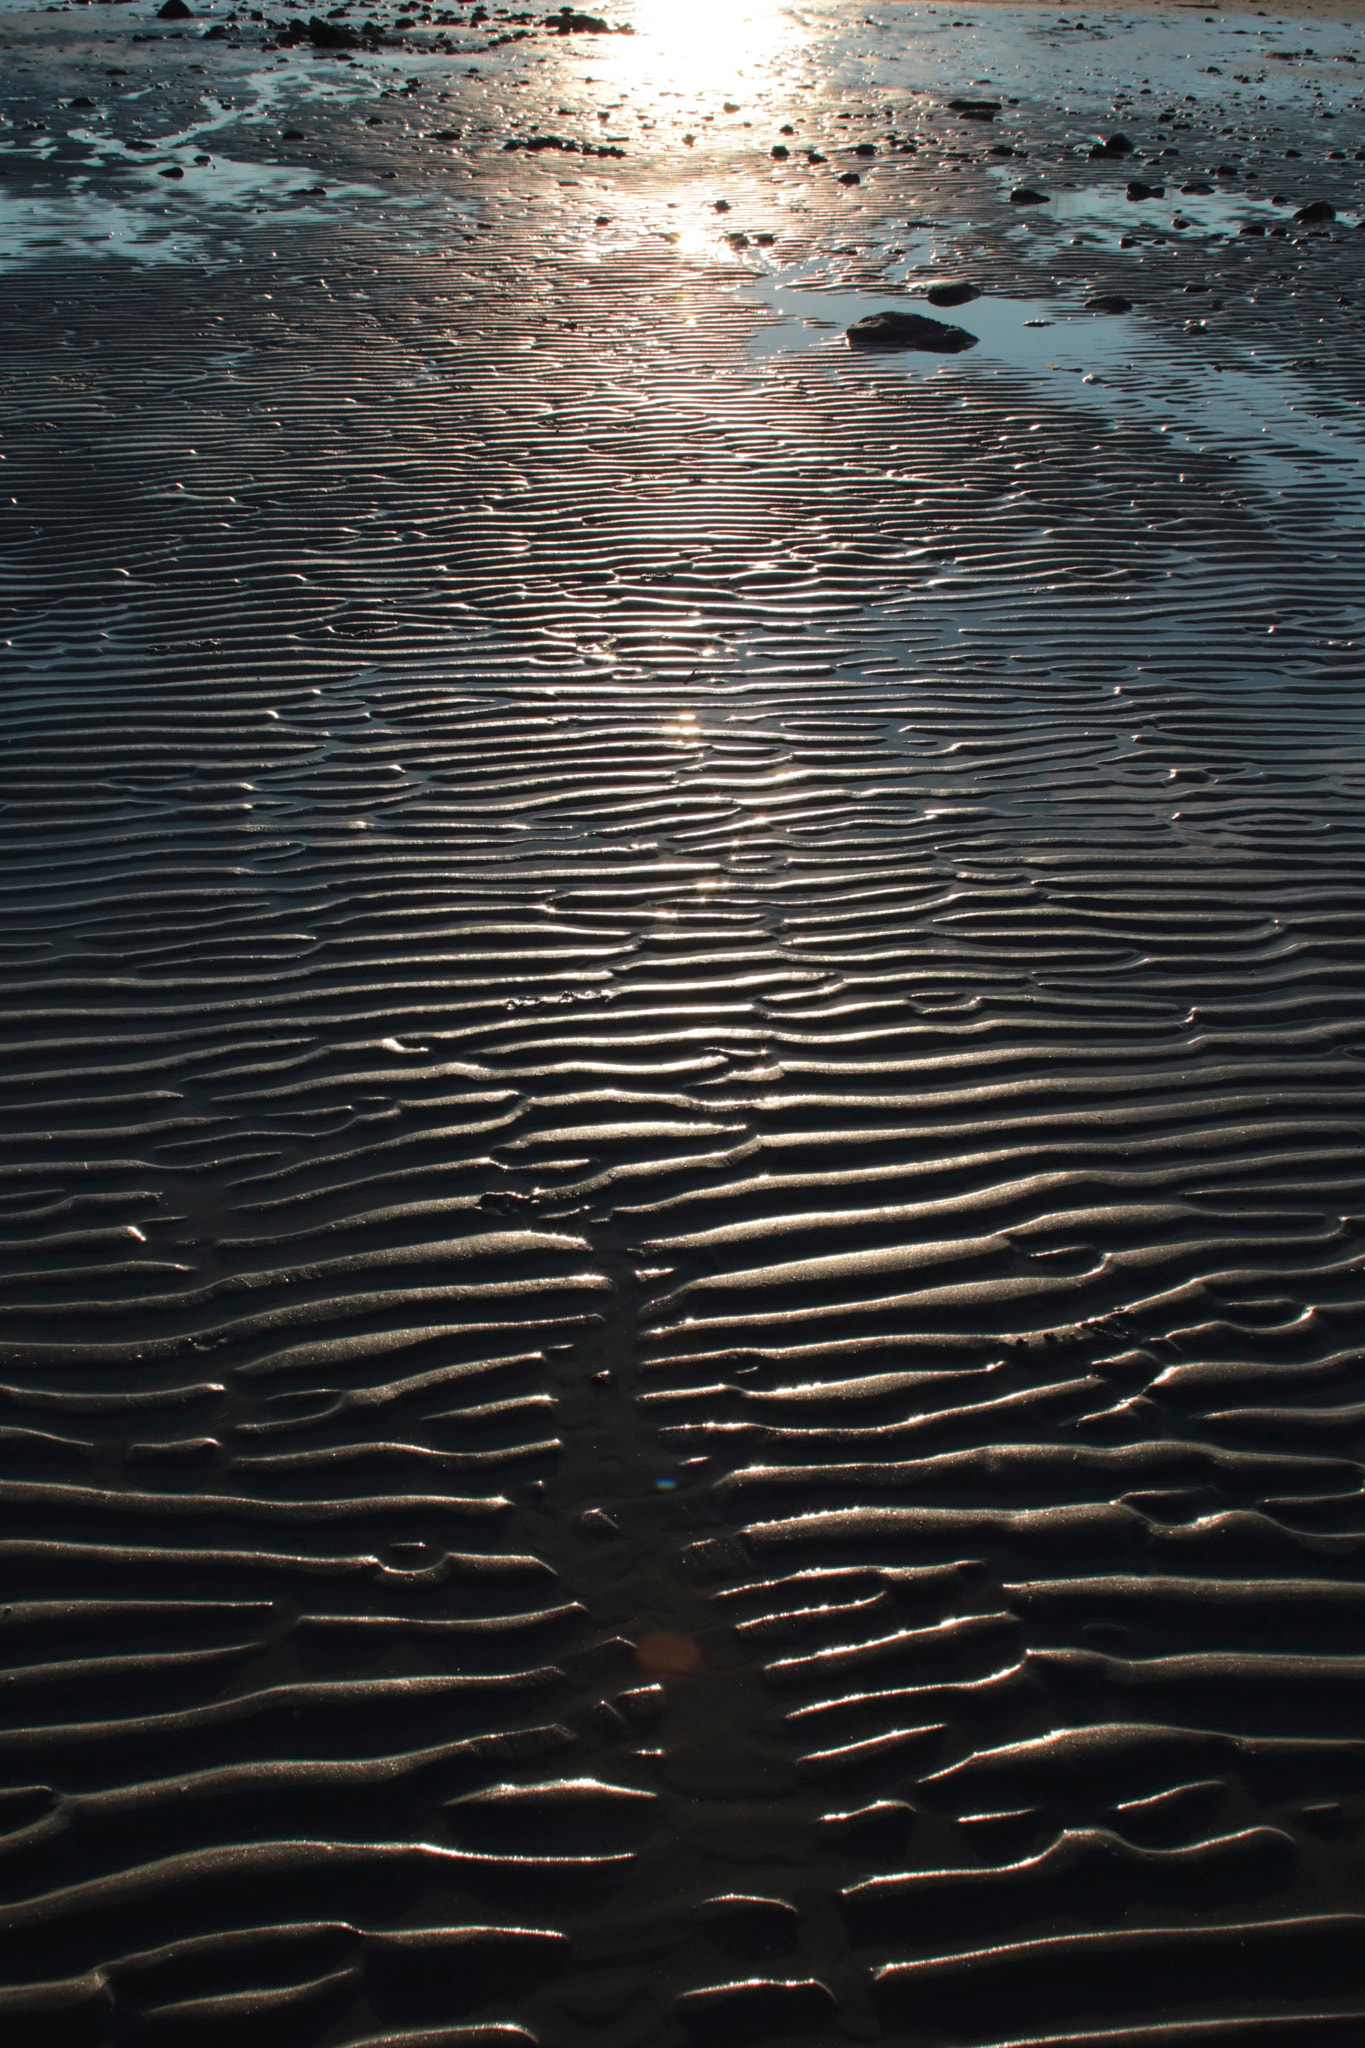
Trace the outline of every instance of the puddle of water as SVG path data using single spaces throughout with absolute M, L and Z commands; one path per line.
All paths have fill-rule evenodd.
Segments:
M 825 286 L 814 268 L 746 281 L 743 296 L 768 308 L 774 321 L 750 339 L 749 354 L 758 363 L 802 352 L 830 374 L 856 371 L 917 377 L 940 374 L 979 376 L 1022 371 L 1067 401 L 1130 417 L 1137 413 L 1178 447 L 1199 455 L 1216 449 L 1277 490 L 1333 487 L 1334 505 L 1323 512 L 1332 524 L 1360 527 L 1365 493 L 1365 408 L 1324 400 L 1296 374 L 1271 364 L 1224 366 L 1176 359 L 1172 340 L 1137 309 L 1125 315 L 1095 314 L 1073 299 L 982 297 L 964 306 L 940 309 L 901 288 L 904 274 L 919 262 L 909 251 L 901 274 L 880 292 Z M 913 351 L 855 353 L 844 338 L 852 322 L 889 307 L 918 311 L 976 335 L 976 348 L 951 357 Z
M 1190 172 L 1177 170 L 1164 177 L 1151 167 L 1134 169 L 1132 179 L 1165 186 L 1162 196 L 1131 202 L 1122 183 L 1070 187 L 1045 181 L 1036 188 L 1047 192 L 1047 205 L 1028 209 L 1029 218 L 1017 232 L 1028 233 L 1036 222 L 1094 223 L 1121 233 L 1168 232 L 1176 218 L 1188 224 L 1187 232 L 1209 235 L 1236 235 L 1244 221 L 1268 225 L 1285 223 L 1292 218 L 1293 206 L 1275 206 L 1269 193 L 1254 192 L 1241 185 L 1217 186 L 1208 193 L 1185 193 L 1180 186 Z M 1007 191 L 1031 182 L 1020 165 L 1007 169 L 990 166 L 990 175 Z M 1340 225 L 1348 227 L 1355 224 L 1343 215 Z
M 86 256 L 116 256 L 145 263 L 202 264 L 222 257 L 222 232 L 238 234 L 260 227 L 300 226 L 333 223 L 363 204 L 382 205 L 386 210 L 423 208 L 430 204 L 423 195 L 402 195 L 364 184 L 328 185 L 325 196 L 301 196 L 298 169 L 218 160 L 212 166 L 186 167 L 186 177 L 170 188 L 151 171 L 144 189 L 118 198 L 87 189 L 79 178 L 62 191 L 22 196 L 0 193 L 0 271 L 41 259 L 54 247 L 77 249 Z M 442 209 L 460 214 L 474 212 L 442 198 Z

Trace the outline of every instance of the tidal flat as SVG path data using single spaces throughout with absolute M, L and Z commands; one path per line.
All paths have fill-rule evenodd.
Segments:
M 0 3 L 0 2045 L 34 2048 L 1357 2048 L 1365 2033 L 1365 63 L 1360 10 L 907 5 L 898 0 L 623 0 L 607 10 Z

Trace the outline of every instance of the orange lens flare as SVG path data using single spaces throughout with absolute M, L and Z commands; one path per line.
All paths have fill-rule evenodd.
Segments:
M 687 1635 L 662 1632 L 643 1637 L 635 1647 L 635 1660 L 642 1673 L 655 1678 L 675 1678 L 688 1675 L 701 1667 L 701 1650 L 697 1642 Z

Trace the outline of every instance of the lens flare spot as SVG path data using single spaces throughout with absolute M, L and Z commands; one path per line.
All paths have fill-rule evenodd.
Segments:
M 701 1646 L 691 1637 L 681 1633 L 661 1632 L 645 1636 L 636 1645 L 635 1660 L 642 1673 L 655 1678 L 678 1678 L 695 1672 L 701 1665 Z

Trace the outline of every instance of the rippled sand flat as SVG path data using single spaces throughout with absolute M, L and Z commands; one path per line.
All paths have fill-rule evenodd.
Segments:
M 1365 955 L 1362 951 L 1365 42 L 1350 22 L 1230 12 L 637 1 L 562 23 L 522 9 L 156 10 L 6 3 L 0 33 L 0 671 L 4 1125 L 0 1161 L 0 2038 L 4 2048 L 835 2048 L 1346 2048 L 1365 2039 Z M 890 309 L 966 329 L 955 353 L 854 349 L 845 330 Z

